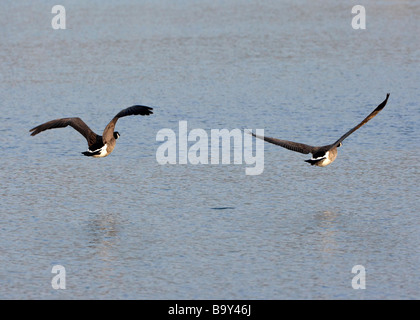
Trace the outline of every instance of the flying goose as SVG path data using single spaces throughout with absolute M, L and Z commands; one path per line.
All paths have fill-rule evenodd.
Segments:
M 312 158 L 304 161 L 314 165 L 324 167 L 332 163 L 336 159 L 337 155 L 337 147 L 342 146 L 342 141 L 346 138 L 351 134 L 361 127 L 378 114 L 385 106 L 387 102 L 388 98 L 390 94 L 388 93 L 385 100 L 371 113 L 360 123 L 346 133 L 335 142 L 333 144 L 322 146 L 312 146 L 300 143 L 257 135 L 251 132 L 250 133 L 257 138 L 262 139 L 273 144 L 275 144 L 293 151 L 305 154 L 312 153 Z
M 116 141 L 120 136 L 119 132 L 114 131 L 115 126 L 119 118 L 134 115 L 141 115 L 143 116 L 153 114 L 153 108 L 140 105 L 134 105 L 119 112 L 109 123 L 104 130 L 102 136 L 98 135 L 89 128 L 82 119 L 75 117 L 52 120 L 31 129 L 30 132 L 32 132 L 31 136 L 34 136 L 41 132 L 49 129 L 60 128 L 68 126 L 72 127 L 80 133 L 86 138 L 88 145 L 88 150 L 81 153 L 86 156 L 91 156 L 96 158 L 105 157 L 111 153 L 116 145 Z

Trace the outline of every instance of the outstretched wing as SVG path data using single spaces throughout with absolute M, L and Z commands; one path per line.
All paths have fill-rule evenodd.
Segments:
M 77 117 L 70 118 L 63 118 L 49 121 L 45 123 L 31 129 L 31 136 L 34 136 L 38 134 L 43 131 L 56 128 L 61 128 L 71 126 L 85 137 L 87 141 L 89 146 L 95 143 L 96 141 L 97 134 L 92 131 L 86 124 L 84 121 Z
M 112 139 L 116 123 L 117 122 L 119 118 L 127 116 L 136 115 L 140 115 L 144 116 L 148 115 L 153 114 L 152 109 L 153 111 L 153 108 L 145 106 L 139 105 L 135 105 L 130 107 L 129 107 L 120 111 L 110 122 L 106 127 L 104 130 L 103 135 L 103 140 L 104 144 L 111 139 Z
M 153 108 L 141 105 L 135 105 L 124 109 L 118 113 L 115 117 L 119 118 L 127 116 L 136 115 L 143 115 L 141 116 L 153 114 Z
M 308 145 L 285 140 L 282 140 L 274 138 L 264 136 L 260 136 L 255 134 L 251 132 L 248 132 L 251 134 L 255 137 L 266 141 L 271 143 L 293 151 L 305 154 L 312 153 L 313 153 L 319 148 Z
M 385 100 L 371 113 L 360 123 L 356 126 L 350 130 L 341 137 L 333 144 L 332 143 L 331 148 L 336 147 L 345 139 L 350 135 L 361 127 L 374 117 L 384 108 L 386 104 L 390 94 L 388 93 Z

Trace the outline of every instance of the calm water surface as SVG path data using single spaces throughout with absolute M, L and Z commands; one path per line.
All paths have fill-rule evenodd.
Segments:
M 5 1 L 0 12 L 0 119 L 1 123 L 0 298 L 7 299 L 420 299 L 419 177 L 420 78 L 419 1 L 377 1 L 366 6 L 367 30 L 351 29 L 351 5 L 330 0 L 315 4 L 309 1 L 161 1 L 63 1 L 67 15 L 67 30 L 51 29 L 51 6 L 43 1 Z M 385 97 L 387 91 L 391 93 L 387 107 L 370 123 L 345 140 L 335 163 L 325 168 L 313 168 L 302 161 L 308 157 L 266 143 L 263 175 L 245 176 L 246 165 L 158 165 L 156 133 L 164 127 L 177 131 L 179 121 L 187 120 L 189 129 L 262 128 L 267 135 L 316 145 L 331 143 L 371 112 Z M 83 137 L 71 128 L 49 131 L 32 138 L 27 130 L 45 121 L 66 116 L 80 116 L 98 134 L 118 111 L 136 103 L 154 107 L 154 116 L 121 118 L 116 126 L 121 135 L 114 153 L 103 159 L 90 159 L 79 154 L 87 149 Z M 66 267 L 66 290 L 53 290 L 51 284 L 53 265 Z M 354 290 L 351 285 L 353 265 L 366 267 L 366 290 Z

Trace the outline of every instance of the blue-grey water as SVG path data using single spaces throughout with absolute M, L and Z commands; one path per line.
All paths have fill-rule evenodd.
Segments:
M 419 141 L 420 129 L 420 1 L 365 1 L 366 29 L 352 29 L 351 1 L 217 1 L 211 0 L 149 1 L 60 1 L 66 10 L 66 30 L 54 30 L 51 25 L 52 1 L 3 1 L 0 11 L 0 196 L 0 299 L 420 299 Z M 156 161 L 157 131 L 166 128 L 178 131 L 179 121 L 188 121 L 188 129 L 261 128 L 269 136 L 316 145 L 332 143 L 371 112 L 391 92 L 387 107 L 365 126 L 345 140 L 334 163 L 324 168 L 312 167 L 304 162 L 307 156 L 265 143 L 264 172 L 260 175 L 245 175 L 246 164 L 185 164 L 161 165 Z M 122 134 L 113 153 L 104 159 L 86 158 L 79 153 L 87 149 L 86 140 L 72 128 L 50 130 L 31 138 L 28 129 L 52 119 L 79 115 L 99 135 L 117 111 L 136 103 L 155 108 L 151 117 L 129 117 L 118 120 L 117 130 Z M 66 270 L 66 289 L 52 289 L 52 268 L 61 264 Z M 352 289 L 353 266 L 365 267 L 365 289 Z

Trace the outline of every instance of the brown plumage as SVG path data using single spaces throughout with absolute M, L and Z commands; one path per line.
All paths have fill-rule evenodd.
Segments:
M 384 108 L 386 104 L 390 94 L 388 93 L 385 100 L 372 112 L 361 122 L 342 136 L 337 141 L 332 144 L 324 146 L 312 146 L 300 143 L 284 140 L 262 136 L 251 133 L 254 136 L 258 138 L 293 151 L 305 154 L 313 154 L 312 159 L 304 160 L 312 165 L 321 166 L 321 167 L 326 166 L 334 161 L 337 155 L 337 147 L 341 146 L 344 139 L 361 127 L 374 117 Z
M 140 115 L 144 116 L 152 114 L 153 108 L 140 105 L 135 105 L 122 110 L 111 120 L 104 130 L 102 136 L 98 135 L 89 128 L 83 120 L 77 117 L 67 118 L 63 118 L 49 121 L 31 129 L 31 136 L 34 136 L 43 131 L 56 128 L 61 128 L 71 126 L 85 137 L 89 147 L 87 151 L 81 153 L 87 156 L 100 157 L 104 157 L 110 154 L 113 150 L 119 136 L 119 132 L 114 132 L 115 126 L 119 118 L 134 115 Z

